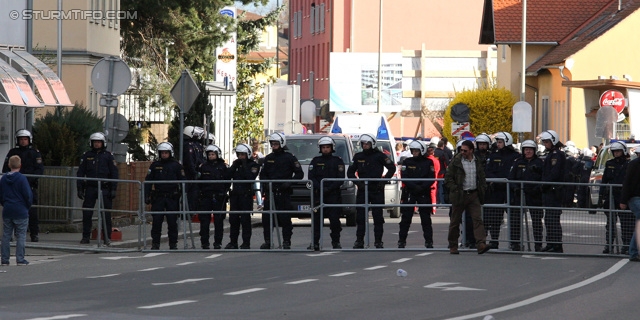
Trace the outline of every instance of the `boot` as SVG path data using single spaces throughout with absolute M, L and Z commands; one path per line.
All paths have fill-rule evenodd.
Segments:
M 433 248 L 433 242 L 431 241 L 425 241 L 425 247 L 428 248 Z
M 240 247 L 240 249 L 250 249 L 250 243 L 248 242 L 243 242 Z
M 364 241 L 362 239 L 358 239 L 354 242 L 353 249 L 364 249 Z
M 284 240 L 282 244 L 282 249 L 289 250 L 287 249 L 291 249 L 291 241 L 289 240 Z
M 83 237 L 80 242 L 80 244 L 89 244 L 90 242 L 89 238 L 87 238 Z
M 260 249 L 271 249 L 271 243 L 267 241 L 268 242 L 264 242 L 260 247 Z
M 406 246 L 406 241 L 404 241 L 400 240 L 399 242 L 398 240 L 398 248 L 405 248 Z
M 338 241 L 332 241 L 332 245 L 333 249 L 342 249 L 341 243 Z
M 220 249 L 222 248 L 221 243 L 218 242 L 214 242 L 213 246 L 215 250 L 216 249 Z
M 238 245 L 237 242 L 230 242 L 226 247 L 225 245 L 225 249 L 238 249 Z
M 320 248 L 319 243 L 315 243 L 307 247 L 307 250 L 318 251 L 320 251 Z
M 158 243 L 152 243 L 151 250 L 159 250 L 160 248 L 160 244 Z

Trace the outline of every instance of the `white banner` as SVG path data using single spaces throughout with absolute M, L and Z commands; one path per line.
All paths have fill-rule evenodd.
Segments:
M 215 81 L 224 81 L 227 76 L 230 86 L 227 88 L 236 87 L 237 69 L 237 48 L 236 33 L 234 32 L 230 34 L 230 39 L 222 46 L 217 48 L 216 52 Z M 234 19 L 237 19 L 237 12 L 235 7 L 224 7 L 220 12 L 220 14 L 228 16 Z

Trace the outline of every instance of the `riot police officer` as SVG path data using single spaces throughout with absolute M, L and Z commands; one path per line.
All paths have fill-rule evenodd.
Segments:
M 168 142 L 163 142 L 158 145 L 157 149 L 160 159 L 152 163 L 145 180 L 152 183 L 145 183 L 144 188 L 145 204 L 151 204 L 151 211 L 155 212 L 172 211 L 178 211 L 181 194 L 180 183 L 153 183 L 153 181 L 180 181 L 185 180 L 185 174 L 182 165 L 173 157 L 174 153 L 172 144 Z M 178 214 L 174 213 L 166 214 L 161 213 L 155 214 L 151 214 L 153 219 L 151 232 L 152 242 L 151 250 L 159 250 L 163 222 L 166 216 L 168 230 L 169 246 L 171 250 L 177 249 L 178 231 Z
M 200 141 L 204 135 L 204 131 L 201 127 L 186 126 L 183 131 L 185 138 L 185 145 L 183 149 L 183 163 L 186 180 L 197 180 L 197 168 L 205 161 L 204 156 L 204 148 Z M 197 197 L 198 197 L 196 184 L 186 184 L 187 202 L 190 210 L 194 210 L 197 206 Z
M 496 151 L 490 154 L 487 163 L 485 171 L 487 179 L 507 179 L 514 161 L 519 155 L 513 147 L 513 139 L 510 133 L 506 132 L 500 132 L 495 135 L 496 147 Z M 483 219 L 486 231 L 491 236 L 491 240 L 490 244 L 492 249 L 498 249 L 499 245 L 500 230 L 504 217 L 504 209 L 500 208 L 492 208 L 489 206 L 484 208 L 484 214 Z M 507 184 L 499 182 L 488 182 L 485 204 L 505 204 L 507 201 Z
M 589 182 L 592 170 L 594 165 L 593 156 L 593 152 L 588 148 L 584 148 L 582 156 L 579 161 L 578 165 L 579 171 L 579 181 L 581 184 L 585 184 Z M 587 208 L 591 207 L 591 199 L 590 188 L 585 185 L 581 185 L 576 189 L 578 206 L 582 208 Z
M 566 158 L 564 174 L 564 181 L 566 182 L 579 183 L 580 167 L 579 160 L 575 157 L 579 154 L 577 148 L 573 145 L 569 145 L 564 148 Z M 576 185 L 572 184 L 573 185 L 564 185 L 564 189 L 562 203 L 564 207 L 574 207 L 575 205 L 574 201 L 576 190 L 577 190 Z
M 16 132 L 16 142 L 15 147 L 9 150 L 5 159 L 3 166 L 2 173 L 6 173 L 12 170 L 8 167 L 9 158 L 14 155 L 18 155 L 21 160 L 21 164 L 20 173 L 25 174 L 41 175 L 44 174 L 44 168 L 40 152 L 32 145 L 33 141 L 32 133 L 25 129 L 21 129 Z M 29 210 L 29 220 L 28 225 L 31 241 L 34 242 L 39 242 L 39 222 L 37 209 L 32 206 Z M 38 178 L 32 177 L 27 177 L 33 196 L 33 200 L 32 204 L 36 205 L 38 201 L 37 191 L 38 187 Z
M 197 168 L 199 180 L 216 181 L 216 183 L 197 184 L 198 190 L 198 204 L 197 211 L 213 211 L 214 227 L 214 241 L 213 245 L 214 249 L 221 249 L 221 245 L 223 236 L 225 213 L 216 213 L 214 212 L 226 211 L 227 193 L 230 184 L 219 182 L 228 178 L 228 167 L 221 155 L 221 151 L 219 147 L 215 145 L 208 145 L 205 150 L 207 160 Z M 209 249 L 210 245 L 209 241 L 211 216 L 210 213 L 203 214 L 201 212 L 198 216 L 200 223 L 200 237 L 202 249 Z
M 313 185 L 315 205 L 319 204 L 320 198 L 320 190 L 322 190 L 323 202 L 327 204 L 341 204 L 341 185 L 344 183 L 340 181 L 326 181 L 321 185 L 321 181 L 325 178 L 345 178 L 345 170 L 344 161 L 339 157 L 332 154 L 335 153 L 335 142 L 331 137 L 325 136 L 318 139 L 318 145 L 321 155 L 314 157 L 310 163 L 308 170 L 308 179 L 312 181 Z M 341 208 L 337 207 L 328 207 L 323 209 L 323 216 L 329 218 L 331 234 L 331 241 L 333 249 L 341 249 L 340 238 L 341 227 L 340 216 Z M 320 212 L 314 212 L 314 244 L 307 249 L 319 251 L 320 230 L 324 222 L 320 220 Z
M 305 176 L 302 170 L 297 158 L 291 153 L 285 152 L 286 144 L 286 139 L 283 133 L 273 133 L 269 137 L 272 152 L 265 157 L 260 176 L 260 180 L 289 180 L 293 179 L 300 180 Z M 292 211 L 291 196 L 292 190 L 290 181 L 289 182 L 273 183 L 269 187 L 269 183 L 263 183 L 267 188 L 264 205 L 265 209 L 288 210 Z M 283 249 L 290 249 L 291 245 L 291 238 L 293 231 L 293 227 L 289 213 L 282 213 L 276 214 L 275 212 L 270 214 L 263 212 L 262 220 L 265 242 L 261 245 L 260 249 L 271 249 L 271 228 L 270 217 L 277 216 L 277 222 L 282 228 L 283 241 L 282 246 Z M 273 208 L 271 205 L 271 199 L 270 192 L 273 197 Z
M 232 164 L 229 170 L 230 177 L 233 181 L 233 187 L 230 193 L 230 211 L 249 211 L 253 209 L 253 187 L 254 183 L 246 182 L 237 182 L 244 180 L 255 180 L 260 171 L 260 165 L 251 158 L 252 150 L 250 146 L 246 144 L 239 144 L 235 149 L 237 158 Z M 251 218 L 251 213 L 240 213 L 238 214 L 230 214 L 229 220 L 230 226 L 230 242 L 224 249 L 238 249 L 238 239 L 240 232 L 240 226 L 242 226 L 242 243 L 239 248 L 242 249 L 250 249 L 250 239 L 252 235 Z
M 490 151 L 490 147 L 492 144 L 492 140 L 490 136 L 485 133 L 482 133 L 477 136 L 475 141 L 476 145 L 476 147 L 475 156 L 484 159 L 488 160 L 489 159 Z
M 419 181 L 413 181 L 407 180 L 403 181 L 404 185 L 401 197 L 401 203 L 406 204 L 417 204 L 421 205 L 432 204 L 432 195 L 430 191 L 436 177 L 433 160 L 426 157 L 427 147 L 419 141 L 413 141 L 408 147 L 413 156 L 405 160 L 402 165 L 401 169 L 403 178 L 424 179 Z M 431 217 L 432 208 L 420 206 L 418 210 L 420 216 L 425 246 L 427 248 L 433 248 L 433 233 Z M 411 224 L 414 212 L 414 207 L 401 207 L 401 217 L 399 235 L 398 248 L 405 248 L 407 235 Z
M 522 184 L 514 183 L 510 185 L 513 191 L 511 194 L 512 199 L 511 204 L 515 206 L 532 207 L 542 207 L 542 196 L 539 184 L 531 183 L 531 181 L 541 181 L 544 162 L 536 156 L 537 148 L 537 144 L 532 140 L 524 140 L 521 145 L 521 150 L 522 154 L 515 162 L 509 175 L 509 180 L 526 182 Z M 520 207 L 511 209 L 510 223 L 511 249 L 514 251 L 521 251 L 520 245 L 522 221 L 522 214 L 527 212 L 520 211 Z M 542 219 L 544 214 L 542 209 L 529 209 L 532 223 L 533 233 L 535 244 L 535 252 L 539 252 L 542 248 L 542 236 L 543 228 Z
M 106 150 L 106 138 L 104 134 L 100 132 L 95 132 L 90 137 L 90 143 L 91 149 L 82 155 L 80 164 L 77 173 L 77 177 L 118 179 L 118 169 L 112 153 Z M 81 244 L 89 244 L 92 224 L 93 208 L 99 195 L 98 181 L 77 180 L 77 195 L 83 202 L 83 207 L 92 210 L 83 210 L 83 217 L 82 221 L 83 225 Z M 113 209 L 113 200 L 116 196 L 117 182 L 101 182 L 100 190 L 102 194 L 103 206 L 104 209 Z M 111 237 L 112 229 L 111 213 L 105 210 L 104 217 L 106 224 L 106 236 L 104 239 L 105 244 L 109 245 Z
M 604 254 L 613 253 L 611 246 L 616 236 L 616 223 L 618 218 L 620 219 L 621 229 L 622 246 L 621 254 L 628 254 L 629 243 L 633 234 L 635 223 L 635 218 L 630 211 L 618 212 L 605 211 L 607 220 L 606 227 L 606 245 L 603 251 Z M 610 145 L 609 149 L 614 158 L 609 160 L 605 164 L 605 169 L 602 178 L 602 184 L 623 184 L 626 172 L 629 152 L 625 143 L 620 141 L 616 141 Z M 600 186 L 599 201 L 600 206 L 606 209 L 610 209 L 621 210 L 619 205 L 621 202 L 621 187 L 616 187 L 608 188 Z M 613 195 L 613 203 L 611 203 L 610 193 Z
M 357 174 L 359 179 L 376 178 L 381 179 L 385 166 L 388 170 L 384 178 L 389 179 L 396 173 L 396 167 L 389 157 L 376 148 L 376 138 L 371 134 L 362 134 L 359 141 L 362 148 L 361 152 L 355 154 L 353 158 L 352 164 L 347 171 L 347 178 L 355 179 Z M 358 206 L 356 220 L 357 225 L 356 238 L 353 248 L 358 249 L 364 248 L 365 225 L 367 221 L 368 212 L 366 212 L 364 207 Z M 374 236 L 375 240 L 374 244 L 376 248 L 383 248 L 383 243 L 382 241 L 384 220 L 382 207 L 375 207 L 371 209 L 374 222 Z M 368 183 L 368 202 L 371 204 L 384 204 L 384 190 L 385 182 L 377 181 L 372 181 Z M 365 182 L 357 181 L 356 184 L 358 188 L 356 199 L 356 203 L 361 204 L 365 204 Z
M 546 230 L 546 239 L 547 245 L 540 250 L 543 252 L 552 252 L 563 253 L 562 238 L 562 227 L 560 223 L 563 189 L 561 185 L 547 184 L 541 185 L 543 205 L 547 208 L 545 211 L 544 222 Z M 564 174 L 566 158 L 564 154 L 560 149 L 563 145 L 560 141 L 557 133 L 552 130 L 546 130 L 540 134 L 540 139 L 546 150 L 547 154 L 544 160 L 543 170 L 541 182 L 564 182 Z

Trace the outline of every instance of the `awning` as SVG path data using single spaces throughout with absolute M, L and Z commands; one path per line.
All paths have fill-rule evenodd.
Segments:
M 595 80 L 588 80 L 566 81 L 562 81 L 562 86 L 567 87 L 581 88 L 586 89 L 601 90 L 605 90 L 612 89 L 612 87 L 640 89 L 640 82 L 636 82 L 624 80 L 604 79 L 599 79 Z
M 61 81 L 53 71 L 41 61 L 24 50 L 18 50 L 0 49 L 0 104 L 7 105 L 29 107 L 58 106 L 73 106 Z M 32 82 L 35 88 L 33 90 L 27 79 L 27 78 Z

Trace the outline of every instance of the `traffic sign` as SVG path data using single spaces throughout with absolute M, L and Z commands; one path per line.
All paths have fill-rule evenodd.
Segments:
M 171 95 L 181 109 L 184 114 L 188 112 L 200 93 L 200 89 L 191 75 L 187 69 L 183 70 L 180 78 L 175 84 L 171 90 Z
M 120 58 L 112 56 L 101 59 L 93 68 L 91 74 L 91 81 L 94 88 L 97 92 L 103 95 L 115 96 L 123 94 L 129 87 L 131 83 L 131 74 L 129 66 L 123 61 Z
M 523 101 L 519 101 L 513 106 L 512 111 L 512 132 L 532 132 L 532 109 L 531 105 L 527 102 Z
M 465 122 L 461 123 L 452 123 L 451 126 L 452 133 L 451 133 L 453 136 L 460 137 L 461 134 L 466 131 L 470 131 L 470 123 L 468 122 Z

